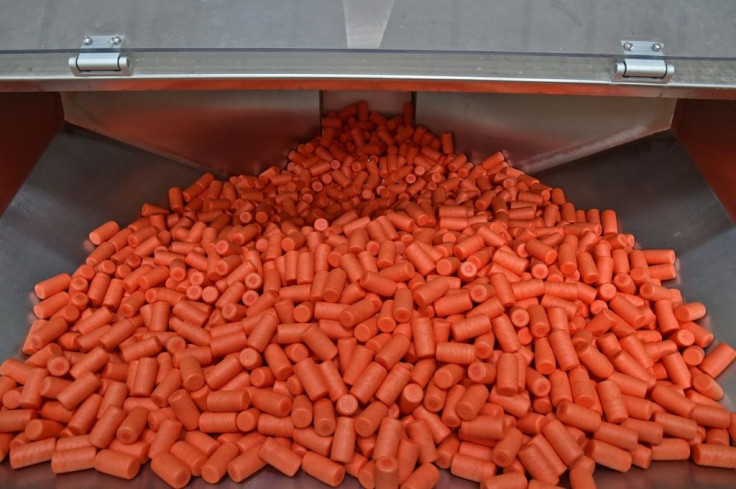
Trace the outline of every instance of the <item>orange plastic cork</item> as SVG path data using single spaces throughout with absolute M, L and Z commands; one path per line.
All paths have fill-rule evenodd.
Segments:
M 178 489 L 182 488 L 188 484 L 191 477 L 190 469 L 185 463 L 172 454 L 168 453 L 162 453 L 151 459 L 151 470 L 173 488 Z
M 139 473 L 141 462 L 132 455 L 107 449 L 103 449 L 96 455 L 94 468 L 99 472 L 116 477 L 129 480 L 134 478 Z

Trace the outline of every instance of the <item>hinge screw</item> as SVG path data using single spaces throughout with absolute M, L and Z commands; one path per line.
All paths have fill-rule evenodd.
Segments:
M 84 45 L 88 45 L 92 43 L 92 38 L 89 36 L 84 36 L 82 41 Z
M 656 52 L 658 52 L 662 50 L 663 46 L 663 44 L 658 42 L 656 42 L 652 44 L 651 49 Z
M 633 48 L 633 43 L 627 41 L 623 43 L 623 49 L 627 51 L 631 51 Z
M 113 35 L 111 38 L 111 42 L 113 45 L 117 45 L 120 44 L 122 40 L 120 36 L 118 35 Z

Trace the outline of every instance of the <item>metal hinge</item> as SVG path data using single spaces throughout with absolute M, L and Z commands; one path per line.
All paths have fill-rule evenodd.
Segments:
M 96 35 L 84 36 L 79 55 L 69 58 L 69 67 L 76 76 L 105 76 L 116 75 L 127 76 L 131 75 L 131 63 L 129 57 L 121 54 L 121 50 L 126 36 L 115 34 L 113 35 Z
M 614 63 L 612 70 L 612 80 L 617 81 L 637 81 L 659 83 L 667 83 L 674 73 L 674 66 L 665 60 L 663 50 L 665 45 L 656 41 L 640 41 L 622 40 L 621 45 L 624 55 L 623 61 Z

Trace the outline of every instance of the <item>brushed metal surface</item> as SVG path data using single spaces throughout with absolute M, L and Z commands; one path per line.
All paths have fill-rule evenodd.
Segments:
M 315 91 L 175 91 L 156 92 L 133 91 L 129 92 L 62 92 L 65 119 L 69 122 L 126 143 L 178 161 L 201 164 L 226 173 L 258 174 L 269 166 L 283 164 L 290 148 L 315 134 L 319 127 L 319 93 Z
M 622 38 L 661 41 L 670 56 L 713 58 L 735 56 L 736 36 L 732 23 L 736 13 L 736 6 L 731 0 L 710 0 L 704 9 L 696 2 L 657 0 L 644 2 L 639 0 L 554 0 L 509 2 L 502 0 L 404 0 L 368 2 L 373 8 L 359 8 L 358 2 L 333 0 L 314 0 L 307 2 L 296 0 L 254 0 L 246 2 L 230 0 L 180 0 L 173 2 L 158 0 L 27 0 L 23 2 L 4 0 L 0 3 L 0 50 L 40 50 L 77 49 L 83 35 L 115 33 L 126 34 L 133 49 L 313 48 L 330 49 L 358 48 L 433 51 L 466 51 L 571 54 L 620 54 L 619 42 Z
M 277 90 L 387 90 L 606 95 L 647 97 L 736 99 L 736 60 L 676 60 L 676 73 L 666 85 L 641 81 L 613 82 L 609 72 L 620 56 L 591 57 L 444 52 L 411 52 L 352 50 L 343 51 L 245 50 L 236 50 L 142 51 L 130 55 L 135 67 L 133 76 L 103 76 L 82 79 L 73 75 L 68 68 L 68 52 L 42 52 L 0 53 L 0 91 L 201 90 Z
M 259 173 L 269 165 L 283 163 L 290 148 L 314 134 L 317 128 L 320 102 L 322 111 L 341 108 L 358 100 L 368 100 L 370 108 L 386 113 L 401 113 L 403 104 L 412 100 L 411 92 L 367 91 L 325 91 L 320 95 L 313 91 L 162 92 L 133 92 L 70 92 L 61 94 L 67 121 L 124 142 L 179 161 L 195 162 L 229 173 Z M 670 99 L 651 99 L 493 94 L 419 92 L 416 96 L 416 117 L 418 122 L 439 131 L 454 130 L 457 148 L 478 159 L 502 146 L 515 166 L 528 171 L 534 171 L 559 164 L 669 128 L 675 101 Z
M 531 172 L 554 166 L 668 129 L 670 125 L 676 101 L 665 99 L 620 98 L 573 96 L 546 96 L 519 94 L 492 94 L 437 92 L 416 92 L 416 122 L 432 128 L 438 132 L 453 131 L 456 148 L 467 153 L 477 160 L 501 148 L 515 167 Z
M 0 50 L 77 50 L 84 35 L 120 33 L 126 35 L 129 47 L 138 49 L 153 48 L 325 48 L 338 49 L 346 47 L 345 25 L 342 4 L 339 0 L 314 0 L 307 2 L 296 0 L 253 0 L 245 2 L 230 0 L 181 0 L 174 2 L 143 0 L 30 0 L 22 2 L 3 0 L 0 4 Z
M 343 81 L 339 89 L 375 88 L 375 81 L 433 80 L 437 85 L 422 89 L 477 91 L 517 91 L 512 87 L 500 87 L 498 83 L 569 83 L 564 93 L 575 93 L 582 82 L 594 85 L 587 92 L 625 93 L 625 85 L 648 86 L 647 81 L 615 83 L 609 79 L 612 66 L 623 59 L 621 39 L 653 40 L 662 44 L 668 57 L 676 60 L 676 75 L 664 91 L 674 96 L 691 96 L 699 91 L 735 87 L 736 31 L 731 24 L 736 14 L 736 4 L 729 0 L 711 0 L 705 9 L 695 2 L 659 0 L 655 1 L 557 0 L 510 2 L 499 0 L 376 0 L 368 3 L 355 0 L 278 1 L 180 0 L 174 3 L 157 0 L 27 0 L 23 2 L 0 0 L 0 90 L 54 89 L 153 88 L 161 79 L 178 80 L 177 87 L 215 88 L 206 80 L 216 79 L 232 88 L 254 88 L 258 80 L 275 79 L 294 88 L 325 88 L 313 80 Z M 127 36 L 125 50 L 136 67 L 131 80 L 119 81 L 115 75 L 87 82 L 78 80 L 67 68 L 68 54 L 77 52 L 83 35 L 117 33 Z M 459 82 L 462 88 L 447 88 L 447 84 Z M 650 88 L 647 92 L 655 96 L 663 90 Z M 693 68 L 693 60 L 707 63 Z M 479 55 L 494 60 L 475 61 Z M 599 59 L 591 62 L 579 60 L 591 57 Z M 539 91 L 538 86 L 521 90 Z M 405 90 L 421 89 L 416 85 Z
M 5 280 L 0 281 L 1 358 L 15 354 L 27 330 L 32 302 L 29 292 L 36 281 L 59 272 L 73 270 L 86 254 L 84 241 L 88 230 L 109 218 L 128 223 L 144 201 L 161 202 L 166 188 L 191 182 L 200 171 L 79 130 L 65 130 L 57 135 L 0 221 L 0 269 Z M 732 285 L 736 270 L 736 233 L 731 222 L 679 144 L 666 133 L 539 174 L 545 183 L 562 186 L 575 205 L 616 208 L 626 230 L 635 233 L 644 247 L 673 247 L 679 254 L 685 298 L 705 300 L 709 308 L 712 327 L 719 339 L 736 342 L 736 331 L 729 326 L 736 316 Z M 697 489 L 734 487 L 734 471 L 697 467 L 691 463 L 655 462 L 649 470 L 633 469 L 625 475 L 598 468 L 595 477 L 600 489 L 628 487 L 639 489 Z M 134 481 L 123 481 L 90 471 L 54 477 L 47 464 L 13 471 L 6 462 L 0 465 L 0 484 L 6 488 L 49 489 L 91 489 L 99 486 L 111 489 L 163 489 L 168 487 L 146 467 Z M 290 480 L 269 468 L 242 484 L 224 481 L 217 487 L 234 488 L 322 489 L 326 486 L 303 473 Z M 438 488 L 477 489 L 477 484 L 451 477 L 444 470 Z M 731 399 L 736 395 L 736 367 L 732 367 L 720 377 Z M 358 482 L 348 476 L 342 488 L 358 489 Z M 211 487 L 199 479 L 187 486 L 197 489 Z

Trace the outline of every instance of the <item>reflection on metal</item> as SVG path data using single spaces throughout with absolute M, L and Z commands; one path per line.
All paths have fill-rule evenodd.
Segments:
M 395 2 L 395 0 L 373 0 L 369 2 L 361 0 L 344 0 L 343 4 L 347 45 L 348 49 L 379 49 Z
M 161 0 L 28 0 L 21 3 L 3 2 L 0 18 L 0 50 L 77 50 L 82 35 L 90 33 L 126 33 L 132 49 L 255 48 L 291 49 L 346 49 L 346 39 L 342 2 L 335 0 L 278 0 L 255 0 L 243 1 L 221 0 L 179 0 L 172 2 Z
M 687 57 L 713 57 L 734 58 L 736 42 L 736 31 L 733 27 L 736 6 L 732 0 L 711 0 L 706 10 L 691 2 L 665 2 L 633 0 L 620 0 L 613 2 L 602 0 L 509 1 L 499 0 L 397 0 L 384 35 L 381 48 L 405 50 L 436 50 L 562 54 L 619 55 L 621 39 L 657 39 L 666 44 L 669 55 Z
M 72 72 L 77 76 L 108 76 L 116 74 L 127 76 L 131 76 L 131 60 L 126 56 L 122 56 L 118 53 L 111 53 L 82 53 L 69 59 L 69 65 Z
M 668 83 L 674 73 L 675 69 L 673 64 L 665 60 L 663 43 L 656 41 L 633 41 L 625 40 L 620 42 L 625 57 L 623 61 L 617 62 L 612 67 L 612 79 L 617 82 L 644 79 L 648 81 L 659 83 Z
M 484 94 L 417 92 L 416 121 L 437 132 L 453 131 L 455 135 L 455 147 L 477 159 L 502 148 L 512 163 L 525 171 L 538 171 L 616 146 L 669 128 L 675 105 L 674 101 L 665 99 L 651 99 L 525 95 L 513 94 Z
M 68 122 L 111 137 L 115 139 L 180 161 L 205 165 L 227 173 L 259 173 L 269 166 L 284 163 L 289 150 L 298 142 L 314 134 L 319 126 L 319 93 L 315 91 L 240 91 L 132 92 L 94 92 L 62 93 L 65 116 Z
M 129 57 L 121 55 L 121 49 L 125 46 L 125 35 L 113 34 L 111 35 L 84 35 L 79 54 L 69 58 L 68 63 L 72 73 L 77 76 L 101 76 L 118 75 L 131 76 L 131 61 Z

